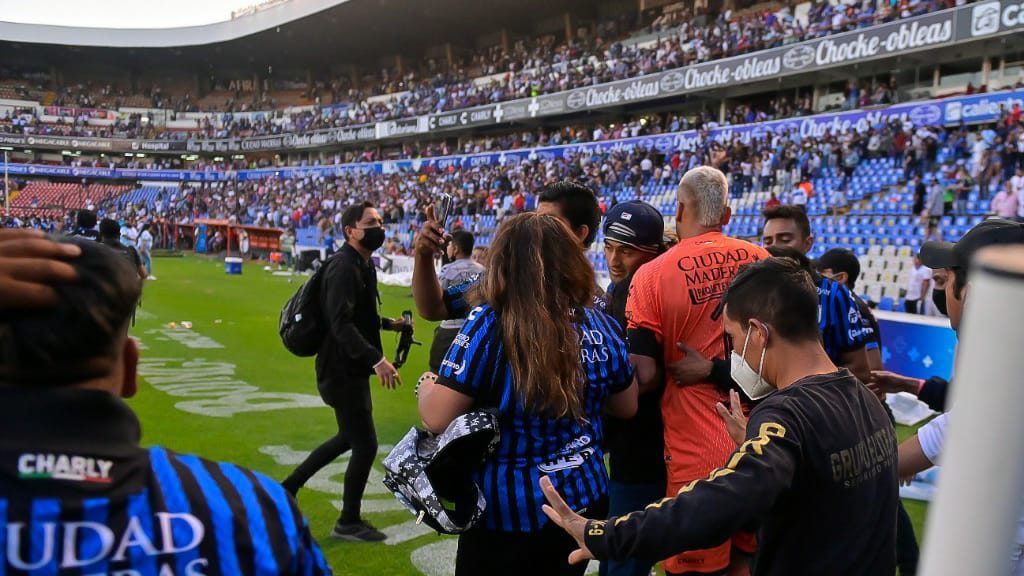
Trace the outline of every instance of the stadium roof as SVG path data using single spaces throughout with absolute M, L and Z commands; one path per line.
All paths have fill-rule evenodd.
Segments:
M 232 20 L 198 26 L 158 29 L 125 29 L 89 28 L 0 22 L 0 43 L 7 43 L 4 49 L 29 48 L 18 55 L 33 60 L 51 63 L 69 49 L 102 59 L 135 55 L 147 60 L 165 55 L 176 65 L 216 58 L 218 63 L 300 64 L 315 65 L 357 61 L 384 53 L 409 52 L 450 41 L 458 46 L 471 44 L 480 35 L 507 27 L 513 33 L 517 24 L 526 30 L 539 20 L 559 15 L 570 9 L 574 15 L 594 15 L 595 7 L 585 0 L 395 0 L 303 0 L 289 2 Z

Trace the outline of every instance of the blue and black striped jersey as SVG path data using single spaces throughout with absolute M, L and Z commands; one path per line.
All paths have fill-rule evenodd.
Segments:
M 504 532 L 533 532 L 549 522 L 541 510 L 544 499 L 539 487 L 539 478 L 547 474 L 574 510 L 583 510 L 607 497 L 608 479 L 604 462 L 602 412 L 608 397 L 627 388 L 633 381 L 633 371 L 628 359 L 628 350 L 619 327 L 611 316 L 590 308 L 584 309 L 576 323 L 580 336 L 580 359 L 587 381 L 584 402 L 585 419 L 553 418 L 528 410 L 516 393 L 501 337 L 499 316 L 489 305 L 472 309 L 441 366 L 437 382 L 474 398 L 474 408 L 497 408 L 499 414 L 500 444 L 476 474 L 474 479 L 486 496 L 485 527 Z
M 823 347 L 832 361 L 838 365 L 843 365 L 842 355 L 847 352 L 864 348 L 868 341 L 868 335 L 864 327 L 859 307 L 846 287 L 828 278 L 820 277 L 817 283 L 819 298 L 819 327 L 821 331 Z
M 330 575 L 330 570 L 293 499 L 275 480 L 240 467 L 175 453 L 161 447 L 141 448 L 139 423 L 127 405 L 102 390 L 29 390 L 7 389 L 0 392 L 0 549 L 5 555 L 0 574 L 119 574 L 137 576 L 254 575 Z

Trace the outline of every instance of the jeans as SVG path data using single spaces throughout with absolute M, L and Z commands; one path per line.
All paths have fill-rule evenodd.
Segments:
M 625 483 L 612 480 L 609 484 L 610 501 L 609 506 L 609 516 L 619 516 L 634 511 L 643 509 L 647 505 L 665 497 L 665 486 L 660 483 Z M 648 576 L 655 564 L 634 559 L 624 561 L 605 561 L 600 564 L 600 576 Z
M 325 385 L 331 390 L 331 403 L 334 407 L 335 416 L 339 432 L 316 448 L 281 484 L 294 495 L 314 474 L 351 449 L 352 455 L 345 473 L 343 496 L 343 507 L 339 523 L 353 523 L 360 520 L 361 501 L 378 447 L 378 443 L 372 416 L 372 403 L 369 386 L 369 377 L 353 377 Z
M 146 253 L 140 253 L 140 258 L 148 276 L 152 276 L 152 259 L 150 254 Z

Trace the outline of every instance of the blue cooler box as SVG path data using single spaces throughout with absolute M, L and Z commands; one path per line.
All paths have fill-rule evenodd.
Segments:
M 233 257 L 226 257 L 225 260 L 225 270 L 227 274 L 232 275 L 241 275 L 243 267 L 242 265 L 243 261 L 241 258 Z

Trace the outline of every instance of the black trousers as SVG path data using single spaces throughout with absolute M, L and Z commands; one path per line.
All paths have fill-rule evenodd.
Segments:
M 548 522 L 541 530 L 528 533 L 491 531 L 478 526 L 459 536 L 455 576 L 521 576 L 525 575 L 562 576 L 583 576 L 587 564 L 571 565 L 567 562 L 569 554 L 578 547 L 573 538 L 555 524 Z M 608 502 L 606 497 L 601 502 L 589 507 L 583 515 L 589 518 L 607 518 Z
M 900 499 L 897 514 L 896 549 L 897 555 L 897 564 L 900 576 L 915 576 L 919 560 L 919 548 L 912 522 Z
M 344 481 L 343 509 L 339 521 L 343 523 L 351 523 L 360 520 L 361 502 L 378 447 L 378 443 L 372 416 L 372 403 L 369 386 L 369 377 L 356 377 L 329 383 L 325 386 L 330 392 L 329 400 L 334 409 L 339 432 L 316 448 L 282 483 L 285 488 L 294 494 L 315 474 L 347 451 L 352 450 Z
M 905 312 L 912 314 L 919 314 L 923 312 L 919 307 L 920 300 L 904 300 L 904 306 Z

